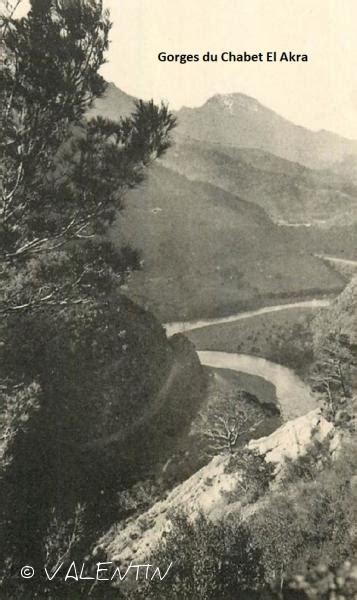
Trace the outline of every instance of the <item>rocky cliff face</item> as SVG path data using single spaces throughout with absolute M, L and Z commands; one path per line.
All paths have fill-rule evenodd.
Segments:
M 242 476 L 242 472 L 226 472 L 229 456 L 217 456 L 207 465 L 183 483 L 171 491 L 167 498 L 157 503 L 138 518 L 131 518 L 126 522 L 116 525 L 100 540 L 98 548 L 105 551 L 109 559 L 124 564 L 133 560 L 142 560 L 149 557 L 171 526 L 170 515 L 177 510 L 185 510 L 193 521 L 202 510 L 210 519 L 214 520 L 231 510 L 233 506 L 229 506 L 229 493 L 235 489 L 237 483 Z M 286 461 L 292 461 L 306 454 L 312 440 L 320 442 L 327 441 L 332 454 L 339 445 L 339 438 L 334 432 L 333 425 L 327 421 L 316 410 L 285 424 L 269 436 L 250 442 L 246 448 L 256 451 L 275 466 L 275 477 L 281 477 Z

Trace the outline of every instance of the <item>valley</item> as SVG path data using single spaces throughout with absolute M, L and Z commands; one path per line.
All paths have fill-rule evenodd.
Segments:
M 237 95 L 212 97 L 203 107 L 180 110 L 172 147 L 150 170 L 142 185 L 126 194 L 124 211 L 117 216 L 109 232 L 110 239 L 116 247 L 129 246 L 139 250 L 141 268 L 130 276 L 120 291 L 155 316 L 162 323 L 170 342 L 186 337 L 196 351 L 207 380 L 206 394 L 193 417 L 191 428 L 173 440 L 171 455 L 165 464 L 157 463 L 157 476 L 165 489 L 182 484 L 208 462 L 207 443 L 202 436 L 202 421 L 227 410 L 230 402 L 247 415 L 254 427 L 239 440 L 240 448 L 252 440 L 267 439 L 282 423 L 301 418 L 320 406 L 320 398 L 310 390 L 311 366 L 314 360 L 315 324 L 330 308 L 355 273 L 356 261 L 357 186 L 346 170 L 335 167 L 347 154 L 357 152 L 355 143 L 326 132 L 308 132 L 289 123 L 251 98 Z M 113 118 L 129 115 L 136 100 L 110 85 L 106 97 L 97 101 L 91 113 Z
M 140 95 L 150 88 L 156 99 L 164 96 L 146 66 L 150 65 L 149 14 L 153 7 L 115 6 L 99 0 L 7 2 L 2 23 L 4 43 L 4 187 L 0 209 L 0 363 L 0 530 L 1 534 L 0 597 L 9 600 L 86 598 L 116 600 L 295 600 L 315 571 L 329 580 L 334 598 L 349 598 L 351 576 L 357 585 L 357 566 L 352 563 L 357 545 L 355 498 L 357 494 L 356 456 L 357 290 L 357 140 L 299 126 L 282 115 L 292 114 L 300 123 L 329 123 L 347 136 L 351 130 L 340 96 L 322 94 L 327 104 L 306 102 L 311 87 L 289 87 L 285 72 L 280 92 L 271 72 L 263 88 L 243 84 L 281 108 L 282 116 L 256 99 L 241 93 L 216 94 L 222 87 L 218 76 L 206 94 L 198 76 L 186 97 L 184 78 L 201 67 L 191 44 L 179 51 L 172 35 L 153 56 L 176 111 L 160 100 L 139 100 L 104 79 L 116 69 L 111 42 L 130 77 L 119 80 Z M 112 29 L 120 11 L 120 22 L 131 39 L 139 25 L 146 52 L 123 41 L 123 30 Z M 183 106 L 171 95 L 176 71 L 183 99 L 205 101 L 199 106 Z M 175 4 L 173 24 L 186 36 L 189 21 L 176 18 L 182 7 Z M 297 54 L 281 52 L 285 45 L 265 56 L 295 62 Z M 338 109 L 341 127 L 328 120 L 321 106 Z M 169 32 L 168 12 L 160 11 L 154 25 Z M 154 566 L 154 576 L 139 578 L 139 566 Z M 239 75 L 247 66 L 220 65 Z M 119 578 L 100 576 L 110 564 Z M 130 69 L 130 55 L 135 49 L 140 55 Z M 230 11 L 219 10 L 219 16 L 231 22 Z M 242 89 L 233 76 L 226 84 Z M 341 596 L 341 581 L 349 589 Z M 212 23 L 219 34 L 222 22 Z M 135 579 L 125 575 L 135 568 Z
M 260 390 L 263 379 L 273 385 L 278 396 L 278 386 L 290 381 L 291 388 L 283 391 L 288 397 L 295 398 L 294 386 L 305 390 L 302 394 L 302 411 L 315 405 L 302 380 L 307 379 L 313 357 L 311 324 L 315 316 L 341 292 L 355 272 L 356 260 L 357 186 L 346 166 L 355 162 L 347 157 L 357 156 L 357 143 L 323 131 L 313 132 L 294 125 L 250 97 L 241 94 L 221 95 L 217 94 L 200 107 L 179 109 L 171 148 L 150 170 L 144 184 L 126 195 L 124 212 L 117 217 L 110 231 L 110 239 L 117 246 L 127 245 L 138 249 L 141 260 L 141 270 L 133 272 L 121 291 L 156 316 L 164 326 L 169 337 L 183 333 L 194 345 L 203 364 L 208 368 L 233 369 L 237 376 L 250 376 Z M 109 83 L 106 95 L 95 103 L 89 115 L 118 119 L 130 115 L 136 100 Z
M 343 289 L 346 279 L 333 266 L 318 258 L 309 249 L 309 242 L 291 232 L 291 228 L 283 228 L 273 223 L 262 208 L 208 183 L 192 181 L 170 169 L 155 165 L 141 190 L 130 192 L 126 199 L 126 210 L 114 223 L 110 235 L 114 243 L 131 245 L 139 250 L 143 262 L 141 271 L 132 274 L 126 290 L 130 297 L 152 311 L 162 321 L 217 317 L 261 306 L 316 298 L 337 293 Z
M 169 337 L 182 332 L 193 343 L 203 364 L 209 368 L 232 369 L 239 376 L 251 376 L 260 392 L 262 377 L 275 387 L 289 381 L 283 393 L 294 405 L 288 416 L 300 414 L 316 405 L 302 380 L 309 378 L 310 365 L 313 359 L 311 324 L 315 315 L 340 293 L 355 272 L 356 260 L 357 188 L 354 180 L 345 169 L 335 167 L 349 155 L 357 154 L 356 143 L 325 132 L 311 132 L 293 125 L 246 95 L 215 95 L 201 107 L 180 109 L 172 147 L 153 167 L 142 187 L 127 194 L 124 213 L 116 219 L 110 233 L 112 242 L 137 247 L 142 260 L 141 270 L 132 274 L 122 291 L 156 316 L 163 323 Z M 114 118 L 129 114 L 136 101 L 110 84 L 105 98 L 99 99 L 92 112 Z M 300 389 L 298 402 L 294 389 Z
M 173 146 L 150 170 L 141 189 L 129 191 L 125 199 L 125 208 L 112 225 L 109 238 L 119 247 L 128 245 L 138 249 L 141 261 L 141 270 L 133 273 L 122 292 L 156 315 L 160 322 L 220 318 L 239 312 L 254 310 L 267 306 L 329 298 L 337 294 L 344 288 L 351 275 L 338 264 L 324 259 L 325 255 L 353 261 L 356 257 L 357 187 L 346 170 L 335 168 L 340 159 L 356 152 L 356 143 L 325 132 L 309 132 L 286 121 L 253 99 L 239 94 L 213 97 L 201 107 L 180 110 L 177 114 L 178 124 L 173 136 Z M 97 100 L 88 114 L 117 120 L 133 111 L 136 100 L 109 83 L 105 96 Z

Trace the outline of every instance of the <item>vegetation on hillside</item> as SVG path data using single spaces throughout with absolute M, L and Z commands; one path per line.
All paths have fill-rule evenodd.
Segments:
M 333 591 L 339 592 L 341 598 L 353 598 L 356 590 L 356 566 L 350 564 L 356 560 L 356 513 L 353 480 L 355 476 L 356 446 L 354 440 L 347 436 L 337 457 L 332 457 L 327 444 L 317 452 L 313 443 L 304 463 L 288 464 L 285 477 L 276 481 L 272 469 L 268 470 L 262 457 L 251 455 L 234 457 L 230 469 L 246 469 L 240 477 L 235 495 L 230 494 L 231 509 L 226 516 L 218 520 L 199 517 L 193 520 L 184 514 L 172 516 L 172 529 L 162 539 L 158 549 L 150 558 L 150 562 L 159 561 L 162 565 L 173 561 L 174 567 L 170 575 L 160 586 L 150 583 L 132 588 L 132 598 L 166 598 L 170 589 L 173 598 L 185 599 L 198 598 L 205 600 L 232 600 L 236 598 L 263 600 L 325 598 L 331 600 Z
M 222 316 L 267 305 L 307 299 L 340 292 L 347 281 L 332 267 L 313 255 L 303 239 L 296 243 L 290 231 L 273 224 L 263 209 L 214 185 L 190 180 L 168 168 L 155 164 L 151 170 L 144 187 L 129 193 L 127 200 L 127 209 L 120 220 L 114 222 L 110 232 L 110 239 L 116 244 L 124 237 L 127 243 L 141 250 L 144 268 L 132 274 L 126 290 L 131 298 L 150 309 L 164 322 Z
M 174 564 L 174 569 L 168 578 L 154 585 L 150 582 L 136 589 L 129 598 L 142 599 L 165 600 L 169 597 L 175 600 L 194 599 L 200 600 L 233 598 L 232 594 L 233 590 L 237 597 L 247 600 L 255 596 L 248 595 L 261 584 L 263 575 L 259 550 L 251 545 L 249 531 L 246 526 L 237 519 L 229 519 L 213 524 L 202 513 L 192 524 L 183 512 L 173 515 L 173 527 L 166 537 L 162 547 L 152 559 L 155 564 Z
M 74 556 L 82 557 L 103 528 L 107 527 L 116 504 L 117 492 L 142 474 L 133 465 L 150 472 L 159 455 L 164 462 L 175 424 L 179 431 L 188 426 L 204 391 L 204 378 L 192 345 L 185 340 L 167 341 L 163 330 L 154 317 L 119 294 L 130 272 L 139 267 L 138 253 L 123 242 L 115 246 L 106 239 L 106 230 L 123 207 L 123 194 L 142 183 L 147 166 L 168 148 L 175 121 L 165 105 L 138 102 L 132 115 L 115 123 L 103 118 L 83 119 L 94 98 L 103 94 L 106 85 L 98 72 L 105 59 L 111 22 L 100 0 L 32 0 L 27 16 L 15 19 L 10 2 L 1 23 L 4 49 L 1 79 L 3 112 L 1 221 L 0 225 L 1 403 L 1 502 L 0 525 L 2 544 L 0 553 L 2 598 L 65 598 L 68 591 L 45 587 L 43 567 L 63 554 L 69 560 Z M 38 575 L 30 582 L 20 578 L 20 566 L 31 563 Z M 64 549 L 64 542 L 73 537 L 74 543 Z
M 221 315 L 255 306 L 341 290 L 349 276 L 338 277 L 335 267 L 316 259 L 314 253 L 353 258 L 355 254 L 355 227 L 351 220 L 351 211 L 357 199 L 356 187 L 350 180 L 328 170 L 313 170 L 260 149 L 259 139 L 256 148 L 242 147 L 240 138 L 234 146 L 215 141 L 209 143 L 177 134 L 173 145 L 151 174 L 146 186 L 131 196 L 124 222 L 120 223 L 119 240 L 123 231 L 128 241 L 141 248 L 144 262 L 144 272 L 134 274 L 129 286 L 130 296 L 149 307 L 163 320 L 172 320 Z M 128 114 L 136 101 L 112 84 L 104 96 L 96 102 L 90 114 L 109 116 L 114 119 Z M 238 111 L 231 125 L 239 128 L 248 117 L 258 121 L 251 127 L 260 137 L 259 112 L 240 113 L 238 96 Z M 219 130 L 226 115 L 224 105 L 213 101 Z M 313 221 L 316 226 L 286 227 L 283 223 L 304 223 Z M 180 110 L 180 122 L 175 133 L 185 124 L 185 114 Z M 208 125 L 204 119 L 198 118 L 201 131 Z M 114 243 L 117 235 L 115 222 L 111 234 Z M 253 228 L 256 219 L 259 231 L 255 237 Z M 142 211 L 142 196 L 146 199 L 146 211 Z M 216 216 L 214 209 L 218 203 L 220 213 Z M 227 255 L 225 241 L 231 250 Z
M 266 462 L 263 456 L 246 449 L 224 445 L 216 446 L 216 451 L 228 453 L 230 457 L 226 470 L 237 475 L 237 487 L 226 495 L 230 506 L 226 517 L 218 521 L 213 514 L 210 520 L 192 519 L 184 516 L 174 519 L 170 533 L 161 541 L 157 554 L 164 563 L 175 556 L 175 571 L 165 584 L 172 587 L 178 599 L 196 597 L 207 600 L 243 598 L 267 600 L 353 599 L 357 589 L 356 484 L 356 467 L 357 449 L 355 435 L 354 377 L 356 373 L 354 320 L 355 286 L 353 281 L 329 309 L 322 310 L 313 322 L 314 342 L 313 373 L 317 369 L 321 384 L 320 392 L 327 405 L 321 410 L 326 418 L 333 422 L 333 428 L 323 443 L 312 433 L 311 443 L 294 460 L 289 459 L 277 476 L 272 464 Z M 133 591 L 133 598 L 152 597 L 165 598 L 164 585 L 161 590 L 156 588 Z M 337 418 L 342 409 L 350 415 L 348 419 Z M 253 555 L 256 570 L 248 570 Z M 233 550 L 235 542 L 241 545 L 237 555 Z M 216 536 L 212 547 L 204 541 Z M 244 526 L 244 536 L 238 537 L 239 527 Z M 236 580 L 231 573 L 245 573 Z M 239 567 L 232 564 L 238 555 Z M 215 430 L 221 441 L 221 433 L 217 426 Z M 229 572 L 225 571 L 224 564 L 229 565 Z
M 277 479 L 274 468 L 254 452 L 241 449 L 268 415 L 273 428 L 279 416 L 270 395 L 266 402 L 243 390 L 212 397 L 201 407 L 207 382 L 192 343 L 180 334 L 167 340 L 164 330 L 152 314 L 121 293 L 125 290 L 168 318 L 207 315 L 261 301 L 340 289 L 345 279 L 315 257 L 297 253 L 285 254 L 286 239 L 261 209 L 211 185 L 191 181 L 159 165 L 145 189 L 147 203 L 143 211 L 141 190 L 148 166 L 168 149 L 175 119 L 166 106 L 138 101 L 133 113 L 115 122 L 89 112 L 94 99 L 103 95 L 106 85 L 98 71 L 105 61 L 111 22 L 101 0 L 31 0 L 28 15 L 20 19 L 13 17 L 11 2 L 1 24 L 4 47 L 1 100 L 3 104 L 2 185 L 0 204 L 0 359 L 1 457 L 0 466 L 0 596 L 7 600 L 75 600 L 82 597 L 103 598 L 103 588 L 81 580 L 75 590 L 62 580 L 48 582 L 43 568 L 54 570 L 61 561 L 86 561 L 90 572 L 102 555 L 96 544 L 115 519 L 135 518 L 204 461 L 219 453 L 229 456 L 226 473 L 242 473 L 228 501 L 240 509 L 214 522 L 201 513 L 193 523 L 182 511 L 172 516 L 172 527 L 150 559 L 156 564 L 174 563 L 173 573 L 164 581 L 127 590 L 126 598 L 190 600 L 262 600 L 266 598 L 314 598 L 338 590 L 341 597 L 352 597 L 356 577 L 351 563 L 356 551 L 354 495 L 355 460 L 353 384 L 356 344 L 350 307 L 355 291 L 354 281 L 328 311 L 321 313 L 312 325 L 284 323 L 284 334 L 270 345 L 273 360 L 310 362 L 313 385 L 324 401 L 324 412 L 339 442 L 333 455 L 329 446 L 312 444 L 305 458 L 286 465 L 285 479 Z M 258 326 L 246 339 L 244 329 L 236 349 L 265 352 L 271 328 Z M 191 464 L 174 460 L 197 435 Z M 20 577 L 21 566 L 32 564 L 36 575 L 31 581 Z M 107 585 L 106 598 L 120 598 L 123 593 Z M 147 270 L 142 272 L 139 250 L 144 250 Z M 124 212 L 124 196 L 130 203 Z
M 357 293 L 357 280 L 355 276 L 344 291 L 325 311 L 321 311 L 313 323 L 313 348 L 314 358 L 310 373 L 312 386 L 321 396 L 324 402 L 324 413 L 327 418 L 338 425 L 353 429 L 355 425 L 354 421 L 356 414 L 356 387 L 357 365 L 357 319 L 356 315 Z

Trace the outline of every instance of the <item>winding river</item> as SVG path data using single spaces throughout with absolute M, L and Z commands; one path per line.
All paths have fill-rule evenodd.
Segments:
M 261 377 L 275 385 L 277 398 L 283 419 L 288 420 L 293 419 L 304 414 L 317 407 L 318 405 L 314 396 L 307 385 L 290 369 L 281 365 L 256 356 L 223 352 L 209 351 L 197 351 L 198 355 L 202 364 L 206 366 L 231 370 L 245 373 L 256 376 Z
M 318 406 L 316 398 L 309 388 L 291 369 L 257 356 L 214 351 L 198 351 L 198 355 L 202 364 L 211 367 L 236 371 L 263 378 L 274 385 L 282 416 L 285 421 L 301 416 Z M 265 307 L 252 311 L 243 312 L 222 318 L 170 323 L 164 325 L 168 336 L 214 325 L 227 323 L 250 318 L 256 316 L 279 311 L 301 308 L 310 308 L 314 309 L 326 307 L 331 303 L 326 299 L 314 300 Z

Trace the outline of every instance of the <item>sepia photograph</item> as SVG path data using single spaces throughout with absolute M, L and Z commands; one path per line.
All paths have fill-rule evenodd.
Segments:
M 349 0 L 0 0 L 1 123 L 0 268 L 0 600 L 357 600 L 357 26 L 357 2 Z

